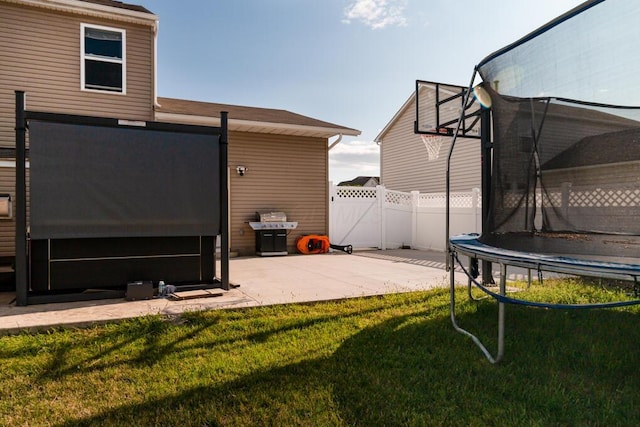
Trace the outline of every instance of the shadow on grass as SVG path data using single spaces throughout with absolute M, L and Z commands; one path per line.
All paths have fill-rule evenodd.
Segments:
M 637 345 L 640 340 L 637 314 L 624 311 L 571 312 L 508 307 L 506 361 L 498 366 L 490 365 L 470 340 L 454 331 L 444 310 L 431 318 L 415 315 L 396 317 L 361 331 L 350 337 L 329 358 L 315 358 L 253 373 L 230 382 L 200 386 L 139 404 L 126 405 L 63 425 L 193 425 L 206 426 L 229 425 L 408 425 L 630 425 L 640 420 L 640 408 L 636 403 L 640 380 L 637 370 L 640 360 Z M 475 328 L 479 335 L 490 341 L 495 333 L 495 304 L 484 302 L 459 317 L 460 323 Z
M 86 335 L 63 329 L 54 338 L 44 334 L 35 334 L 37 339 L 15 351 L 0 349 L 0 359 L 5 363 L 11 363 L 11 359 L 36 356 L 40 354 L 49 354 L 37 376 L 38 381 L 43 382 L 59 380 L 66 376 L 99 371 L 120 366 L 153 367 L 169 357 L 209 348 L 225 346 L 231 348 L 245 346 L 249 343 L 263 343 L 276 335 L 337 321 L 371 314 L 383 309 L 391 309 L 403 303 L 392 303 L 381 298 L 379 303 L 366 310 L 355 307 L 346 313 L 317 315 L 303 320 L 297 319 L 275 322 L 271 319 L 255 327 L 255 332 L 237 335 L 221 333 L 204 334 L 213 327 L 226 328 L 221 323 L 222 314 L 214 311 L 201 313 L 196 312 L 183 315 L 178 321 L 183 323 L 184 328 L 176 329 L 175 324 L 160 316 L 148 316 L 102 327 L 99 333 Z M 240 320 L 248 310 L 238 310 L 230 317 L 224 314 L 224 322 L 232 328 L 234 316 Z M 109 356 L 117 353 L 120 357 L 114 358 Z
M 490 365 L 470 339 L 454 331 L 448 319 L 440 319 L 397 329 L 385 325 L 359 334 L 344 344 L 336 354 L 338 363 L 335 377 L 342 415 L 351 423 L 365 425 L 623 425 L 632 420 L 640 420 L 640 410 L 633 400 L 640 388 L 640 378 L 636 368 L 640 360 L 636 345 L 640 337 L 637 314 L 619 311 L 553 311 L 519 307 L 507 307 L 506 360 L 498 366 Z M 496 305 L 489 301 L 478 305 L 477 312 L 458 316 L 459 323 L 475 331 L 495 349 L 497 330 Z M 375 347 L 375 352 L 365 351 Z

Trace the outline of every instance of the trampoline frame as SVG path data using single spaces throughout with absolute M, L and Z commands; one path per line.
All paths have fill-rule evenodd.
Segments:
M 449 249 L 448 258 L 450 262 L 450 317 L 455 330 L 470 338 L 478 346 L 490 363 L 495 364 L 502 360 L 504 353 L 505 321 L 505 305 L 517 301 L 506 297 L 507 266 L 524 268 L 528 270 L 529 284 L 531 283 L 531 270 L 536 270 L 540 275 L 543 271 L 555 273 L 623 280 L 632 280 L 637 287 L 640 274 L 640 265 L 576 258 L 546 254 L 530 253 L 499 248 L 479 243 L 477 234 L 464 235 L 452 237 L 449 241 Z M 471 299 L 478 301 L 470 295 L 473 282 L 490 296 L 498 300 L 498 336 L 497 351 L 494 357 L 478 337 L 458 325 L 455 312 L 455 267 L 456 261 L 468 278 L 468 292 Z M 497 294 L 489 292 L 476 281 L 468 270 L 464 268 L 457 254 L 468 256 L 471 261 L 479 259 L 500 265 L 499 290 Z M 563 304 L 529 303 L 525 305 L 549 308 L 576 309 L 610 308 L 640 304 L 640 299 L 604 303 L 582 304 Z
M 506 297 L 507 266 L 526 268 L 529 272 L 529 285 L 531 281 L 531 270 L 544 271 L 556 273 L 614 279 L 633 280 L 637 290 L 640 273 L 640 264 L 627 264 L 543 254 L 503 249 L 479 243 L 476 234 L 450 238 L 451 160 L 456 141 L 462 129 L 460 119 L 455 129 L 447 158 L 446 175 L 446 225 L 445 229 L 446 243 L 446 268 L 450 276 L 450 317 L 455 330 L 470 338 L 478 346 L 490 363 L 495 364 L 501 361 L 504 356 L 505 316 L 505 305 L 509 303 Z M 490 352 L 478 337 L 458 325 L 455 312 L 455 265 L 458 254 L 466 255 L 471 259 L 482 260 L 482 283 L 493 283 L 492 263 L 500 264 L 499 293 L 487 293 L 498 301 L 498 342 L 495 356 Z M 486 229 L 485 222 L 488 216 L 488 202 L 491 192 L 490 178 L 492 173 L 490 160 L 492 147 L 490 131 L 489 109 L 482 107 L 481 140 L 483 161 L 482 176 L 483 203 L 482 204 L 483 230 Z M 563 309 L 579 309 L 602 308 L 640 304 L 640 298 L 632 301 L 601 304 L 562 305 Z M 478 71 L 477 65 L 473 72 L 468 89 L 465 94 L 463 105 L 469 105 L 469 100 Z M 475 281 L 467 270 L 462 267 L 468 278 L 468 292 L 470 299 L 476 300 L 471 294 L 471 286 L 473 281 L 487 292 L 484 287 Z M 542 303 L 535 305 L 539 307 L 557 308 Z M 464 118 L 464 109 L 460 116 Z

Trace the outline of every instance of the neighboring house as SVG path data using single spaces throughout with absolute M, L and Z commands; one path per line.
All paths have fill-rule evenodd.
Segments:
M 289 235 L 288 245 L 293 250 L 295 237 L 303 233 L 328 233 L 328 139 L 337 135 L 360 135 L 359 131 L 281 110 L 215 104 L 157 97 L 156 68 L 158 17 L 143 7 L 110 0 L 0 0 L 0 156 L 0 193 L 13 194 L 15 189 L 15 90 L 26 91 L 27 110 L 147 121 L 151 120 L 217 126 L 220 111 L 229 111 L 230 221 L 231 249 L 245 255 L 254 253 L 254 235 L 247 223 L 255 219 L 255 212 L 263 208 L 285 211 L 289 220 L 298 222 L 300 226 Z M 12 257 L 14 253 L 14 220 L 0 220 L 0 257 Z M 246 172 L 242 176 L 236 173 L 237 166 L 245 166 Z
M 368 187 L 374 187 L 379 185 L 379 178 L 377 177 L 363 176 L 359 176 L 354 179 L 347 181 L 343 181 L 338 184 L 338 186 L 347 186 Z
M 503 155 L 508 160 L 499 163 L 501 179 L 509 179 L 510 186 L 522 189 L 527 187 L 527 174 L 522 172 L 530 168 L 530 156 L 522 156 L 523 152 L 533 152 L 535 145 L 531 133 L 532 115 L 540 134 L 538 153 L 543 183 L 547 188 L 560 187 L 564 183 L 571 183 L 575 186 L 588 185 L 637 185 L 637 171 L 640 155 L 637 121 L 624 117 L 625 110 L 591 108 L 578 104 L 569 104 L 557 101 L 548 103 L 542 102 L 536 103 L 532 112 L 530 99 L 522 99 L 517 103 L 513 98 L 505 101 L 493 95 L 494 127 L 494 141 L 511 140 L 517 135 L 517 144 L 500 145 Z
M 408 192 L 417 191 L 425 193 L 444 192 L 446 180 L 446 164 L 451 138 L 445 136 L 436 138 L 442 138 L 438 159 L 429 160 L 428 151 L 420 135 L 414 133 L 414 123 L 416 119 L 416 94 L 413 93 L 386 125 L 375 139 L 380 146 L 380 158 L 381 184 L 392 190 Z M 451 191 L 466 191 L 481 187 L 480 140 L 471 138 L 458 138 L 452 158 L 451 175 Z M 420 94 L 421 119 L 425 123 L 436 123 L 435 117 L 436 83 L 432 85 L 423 85 Z M 440 113 L 440 123 L 458 118 L 460 99 L 456 101 L 442 105 Z M 437 84 L 439 88 L 439 99 L 459 93 L 463 88 L 455 85 Z
M 637 189 L 640 172 L 640 130 L 633 128 L 624 130 L 585 137 L 545 163 L 541 166 L 546 180 L 551 185 L 558 187 L 567 182 L 573 182 L 575 186 L 586 185 L 598 185 L 619 188 L 626 186 Z

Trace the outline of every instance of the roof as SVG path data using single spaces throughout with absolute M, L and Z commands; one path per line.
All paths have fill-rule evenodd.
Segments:
M 168 98 L 158 98 L 158 106 L 156 106 L 156 121 L 168 121 L 181 122 L 205 125 L 219 125 L 220 111 L 228 111 L 229 129 L 233 131 L 238 131 L 320 137 L 328 138 L 339 134 L 351 136 L 358 136 L 361 132 L 358 130 L 308 117 L 285 110 L 243 106 Z
M 142 6 L 132 4 L 124 3 L 120 1 L 112 0 L 80 0 L 88 3 L 92 3 L 100 5 L 112 7 L 134 11 L 145 13 L 152 13 L 147 9 Z
M 582 139 L 544 164 L 543 169 L 548 170 L 610 164 L 640 160 L 640 129 L 637 128 L 586 137 Z
M 365 176 L 359 176 L 354 179 L 346 181 L 343 181 L 338 184 L 338 186 L 364 186 L 372 180 L 376 183 L 376 186 L 379 182 L 379 177 Z
M 78 14 L 104 19 L 109 19 L 136 24 L 157 26 L 158 17 L 142 6 L 137 5 L 114 0 L 0 0 L 21 5 L 46 9 L 52 11 L 67 13 Z

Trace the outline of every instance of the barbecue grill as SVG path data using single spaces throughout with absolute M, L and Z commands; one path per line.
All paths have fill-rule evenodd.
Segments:
M 287 221 L 287 217 L 285 213 L 280 211 L 269 211 L 265 210 L 256 212 L 257 222 L 249 222 L 249 226 L 255 231 L 256 245 L 256 253 L 260 256 L 270 256 L 287 255 L 287 237 L 288 231 L 297 228 L 298 222 Z

